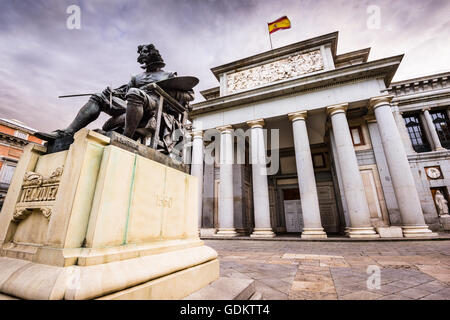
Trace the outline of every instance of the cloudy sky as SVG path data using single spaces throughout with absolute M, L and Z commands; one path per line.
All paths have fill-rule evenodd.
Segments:
M 372 46 L 370 60 L 404 53 L 405 57 L 394 79 L 398 80 L 450 70 L 450 0 L 444 0 L 251 0 L 22 0 L 0 0 L 0 118 L 17 119 L 39 130 L 49 131 L 66 126 L 85 102 L 86 98 L 57 99 L 57 95 L 96 92 L 111 84 L 116 87 L 128 82 L 131 75 L 140 72 L 136 50 L 138 44 L 154 43 L 165 59 L 167 71 L 177 71 L 179 75 L 195 75 L 201 80 L 197 88 L 197 101 L 201 100 L 198 91 L 217 86 L 217 82 L 209 68 L 265 51 L 270 49 L 266 23 L 287 14 L 293 27 L 273 34 L 273 46 L 278 47 L 339 30 L 338 54 Z M 81 7 L 81 30 L 70 30 L 66 27 L 67 9 L 71 4 Z M 367 8 L 372 5 L 379 6 L 381 22 L 379 29 L 368 28 L 367 23 L 371 16 Z

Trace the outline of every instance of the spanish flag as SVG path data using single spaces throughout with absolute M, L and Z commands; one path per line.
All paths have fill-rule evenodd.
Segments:
M 284 29 L 288 29 L 292 26 L 291 25 L 290 21 L 287 16 L 284 16 L 272 22 L 268 23 L 269 34 L 271 34 L 279 30 Z

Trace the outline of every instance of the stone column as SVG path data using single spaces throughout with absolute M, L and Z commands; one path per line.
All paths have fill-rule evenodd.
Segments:
M 260 120 L 251 121 L 247 122 L 251 129 L 250 144 L 252 171 L 252 178 L 253 200 L 255 227 L 250 237 L 258 237 L 271 238 L 275 236 L 271 227 L 269 197 L 266 162 L 266 151 L 263 132 L 264 120 L 260 118 Z
M 192 175 L 198 178 L 198 228 L 200 229 L 202 226 L 202 213 L 203 191 L 203 164 L 204 152 L 203 135 L 203 131 L 194 131 L 192 134 L 193 143 L 192 141 L 192 154 L 191 171 L 191 175 Z
M 232 237 L 237 235 L 234 225 L 233 194 L 233 161 L 234 157 L 233 138 L 233 130 L 231 126 L 226 126 L 217 128 L 221 132 L 220 139 L 220 170 L 219 203 L 218 221 L 219 227 L 216 236 L 225 236 Z
M 405 148 L 405 151 L 409 154 L 414 154 L 416 153 L 414 149 L 413 148 L 412 143 L 401 112 L 399 110 L 398 104 L 392 104 L 392 108 L 394 117 L 395 120 Z
M 287 115 L 292 122 L 296 161 L 297 172 L 304 225 L 303 231 L 301 235 L 302 238 L 328 238 L 322 227 L 320 213 L 317 191 L 308 135 L 306 125 L 307 111 L 302 111 Z
M 365 237 L 376 238 L 379 236 L 371 225 L 370 214 L 367 202 L 362 178 L 360 173 L 354 148 L 346 116 L 347 103 L 338 105 L 327 107 L 327 112 L 331 118 L 334 137 L 339 165 L 341 170 L 342 182 L 350 220 L 349 236 L 352 238 L 361 238 Z
M 382 96 L 380 97 L 372 98 L 370 104 L 374 111 L 388 167 L 401 216 L 403 233 L 405 237 L 426 236 L 433 236 L 434 234 L 430 231 L 425 223 L 418 194 L 408 160 L 398 131 L 391 111 L 390 102 L 393 96 Z
M 431 107 L 427 107 L 423 109 L 422 109 L 427 126 L 431 136 L 432 141 L 434 145 L 434 151 L 446 150 L 446 149 L 442 147 L 440 140 L 435 127 L 431 116 L 429 112 L 430 108 Z

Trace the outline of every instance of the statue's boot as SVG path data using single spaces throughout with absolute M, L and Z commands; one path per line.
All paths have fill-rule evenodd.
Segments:
M 75 118 L 72 122 L 66 129 L 62 130 L 56 130 L 50 133 L 40 132 L 36 132 L 35 136 L 39 138 L 47 141 L 51 141 L 69 136 L 73 136 L 77 131 L 85 127 L 89 124 L 97 119 L 101 112 L 101 108 L 95 99 L 91 98 L 80 110 Z
M 144 103 L 142 98 L 136 95 L 128 94 L 127 97 L 127 108 L 125 122 L 124 135 L 128 137 L 133 139 L 136 130 L 142 119 L 144 115 L 144 110 L 143 105 Z

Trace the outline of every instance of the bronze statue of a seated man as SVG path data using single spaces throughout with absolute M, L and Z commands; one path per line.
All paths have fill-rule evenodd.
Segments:
M 101 93 L 92 95 L 89 100 L 80 110 L 70 125 L 65 130 L 57 130 L 51 133 L 37 132 L 35 135 L 45 140 L 53 140 L 68 136 L 72 136 L 78 131 L 97 119 L 101 112 L 104 112 L 112 117 L 104 125 L 102 129 L 105 131 L 117 131 L 128 137 L 136 140 L 139 136 L 139 130 L 148 126 L 150 120 L 155 116 L 160 96 L 147 87 L 148 85 L 159 81 L 177 77 L 175 73 L 162 70 L 165 64 L 159 52 L 152 43 L 148 45 L 140 45 L 138 48 L 139 55 L 137 60 L 146 71 L 133 77 L 129 83 L 111 91 L 110 87 L 106 89 Z M 165 91 L 183 106 L 188 107 L 189 102 L 194 100 L 194 93 L 191 87 L 184 90 L 171 89 Z M 178 114 L 171 112 L 165 112 L 161 121 L 161 137 L 167 136 L 176 127 L 175 124 Z M 160 139 L 166 143 L 166 149 L 170 148 L 170 139 Z

